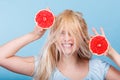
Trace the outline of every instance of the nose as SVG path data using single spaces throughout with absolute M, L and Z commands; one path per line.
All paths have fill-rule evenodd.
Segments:
M 72 40 L 71 39 L 71 37 L 69 33 L 66 33 L 64 39 L 66 41 Z

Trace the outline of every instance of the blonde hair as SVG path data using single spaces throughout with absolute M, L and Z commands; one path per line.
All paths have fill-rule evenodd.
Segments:
M 82 59 L 88 59 L 88 60 L 90 59 L 92 54 L 90 53 L 88 43 L 89 39 L 87 26 L 83 18 L 82 19 L 82 14 L 78 12 L 75 12 L 71 10 L 65 10 L 65 11 L 56 17 L 54 25 L 52 26 L 50 31 L 46 45 L 44 46 L 42 54 L 39 60 L 39 62 L 35 76 L 35 80 L 46 80 L 50 79 L 50 77 L 52 73 L 56 66 L 56 65 L 60 58 L 60 53 L 59 49 L 58 49 L 56 44 L 55 44 L 58 37 L 59 37 L 60 31 L 64 29 L 65 26 L 67 28 L 69 32 L 75 40 L 75 43 L 76 47 L 73 51 L 74 53 L 77 49 L 78 56 Z

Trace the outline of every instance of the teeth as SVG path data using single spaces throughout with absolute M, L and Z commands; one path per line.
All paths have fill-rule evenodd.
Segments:
M 73 45 L 71 44 L 63 44 L 64 47 L 71 47 Z

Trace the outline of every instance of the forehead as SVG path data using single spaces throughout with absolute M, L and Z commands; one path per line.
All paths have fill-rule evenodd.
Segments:
M 60 30 L 60 34 L 62 32 L 63 33 L 64 32 L 71 33 L 73 31 L 68 27 L 70 26 L 66 27 L 62 27 Z

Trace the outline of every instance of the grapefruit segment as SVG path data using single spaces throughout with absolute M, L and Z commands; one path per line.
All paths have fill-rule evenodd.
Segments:
M 90 39 L 89 48 L 91 52 L 97 55 L 101 55 L 106 52 L 106 51 L 108 48 L 108 43 L 104 36 L 103 36 L 97 35 L 99 36 L 94 36 L 94 37 Z
M 38 12 L 35 17 L 35 22 L 36 20 L 37 25 L 45 29 L 49 28 L 53 25 L 55 17 L 54 19 L 54 17 L 53 13 L 47 10 L 42 10 Z

